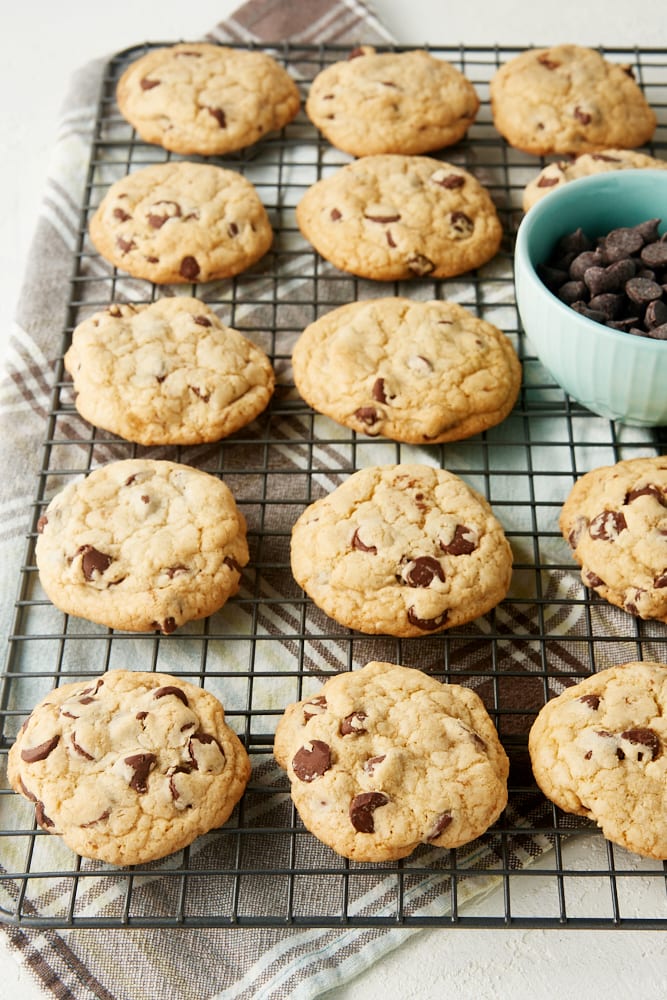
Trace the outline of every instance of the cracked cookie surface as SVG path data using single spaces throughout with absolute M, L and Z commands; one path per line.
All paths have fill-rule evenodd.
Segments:
M 644 856 L 660 859 L 667 859 L 667 816 L 665 808 L 665 790 L 667 783 L 667 666 L 661 663 L 635 661 L 603 670 L 566 690 L 540 711 L 529 735 L 529 750 L 535 778 L 545 795 L 565 811 L 590 818 L 600 826 L 605 838 Z
M 165 674 L 114 670 L 92 680 L 63 684 L 40 701 L 25 722 L 8 756 L 8 777 L 13 788 L 34 803 L 37 823 L 47 832 L 61 836 L 66 844 L 79 855 L 119 865 L 138 864 L 161 858 L 190 844 L 196 837 L 226 822 L 244 790 L 250 774 L 250 760 L 238 737 L 226 723 L 223 706 L 212 694 L 187 682 Z
M 333 310 L 306 328 L 296 344 L 292 356 L 295 383 L 301 395 L 313 408 L 358 432 L 410 443 L 434 443 L 466 438 L 502 421 L 512 409 L 520 387 L 521 366 L 510 340 L 499 330 L 452 301 L 419 302 L 397 297 L 352 303 Z
M 474 120 L 479 107 L 479 99 L 471 82 L 454 66 L 422 50 L 378 53 L 371 46 L 363 46 L 352 53 L 349 59 L 337 62 L 321 71 L 312 82 L 306 104 L 306 112 L 313 123 L 334 146 L 355 156 L 390 153 L 419 154 L 449 146 L 460 140 Z
M 35 555 L 41 584 L 52 603 L 63 611 L 112 628 L 133 631 L 159 630 L 167 634 L 190 620 L 206 617 L 220 608 L 238 589 L 242 568 L 248 561 L 245 521 L 228 487 L 214 475 L 177 463 L 144 459 L 128 459 L 101 466 L 82 479 L 73 480 L 53 498 L 39 521 Z
M 90 221 L 89 232 L 93 245 L 107 261 L 130 275 L 157 283 L 198 283 L 232 276 L 246 270 L 266 253 L 272 243 L 273 233 L 266 211 L 252 183 L 237 172 L 206 163 L 172 161 L 142 168 L 112 183 Z
M 261 139 L 266 133 L 280 129 L 294 118 L 301 105 L 297 85 L 274 58 L 260 51 L 242 50 L 205 43 L 181 43 L 176 45 L 152 50 L 132 63 L 120 77 L 116 94 L 120 111 L 144 140 L 181 154 L 219 155 L 243 148 Z
M 63 363 L 73 379 L 77 411 L 92 424 L 142 445 L 189 444 L 219 440 L 249 423 L 267 407 L 275 384 L 273 368 L 264 352 L 237 331 L 225 326 L 210 307 L 192 297 L 162 298 L 151 304 L 115 304 L 83 321 L 75 329 Z
M 581 568 L 583 583 L 609 602 L 640 618 L 667 621 L 667 457 L 648 457 L 627 460 L 588 472 L 575 483 L 561 511 L 560 528 Z
M 582 46 L 565 44 L 551 47 L 530 49 L 509 60 L 496 73 L 490 82 L 490 96 L 494 125 L 511 145 L 526 152 L 541 155 L 552 153 L 577 154 L 614 147 L 629 148 L 638 147 L 651 139 L 656 127 L 656 117 L 634 78 L 630 67 L 607 61 L 599 52 Z
M 456 476 L 444 470 L 414 463 L 371 467 L 354 473 L 329 495 L 314 502 L 301 515 L 292 529 L 291 562 L 294 577 L 318 607 L 340 624 L 370 634 L 417 636 L 429 634 L 473 620 L 497 605 L 508 592 L 512 570 L 512 553 L 502 528 L 486 499 Z
M 630 169 L 667 169 L 667 162 L 633 150 L 615 148 L 602 150 L 598 152 L 581 154 L 572 161 L 566 160 L 550 163 L 528 184 L 524 190 L 522 205 L 526 212 L 538 201 L 552 190 L 575 179 L 598 173 Z
M 318 694 L 288 706 L 277 727 L 274 750 L 277 761 L 288 773 L 293 801 L 307 829 L 341 855 L 360 861 L 382 861 L 405 857 L 422 843 L 451 849 L 475 839 L 497 820 L 507 801 L 508 761 L 494 726 L 480 698 L 469 688 L 442 683 L 418 670 L 384 662 L 371 662 L 362 668 L 328 679 Z
M 362 157 L 318 181 L 307 190 L 297 206 L 297 221 L 303 235 L 323 257 L 341 270 L 375 280 L 394 280 L 421 277 L 445 278 L 463 273 L 484 264 L 496 254 L 502 238 L 502 228 L 493 202 L 488 192 L 474 176 L 462 168 L 429 157 L 389 154 Z

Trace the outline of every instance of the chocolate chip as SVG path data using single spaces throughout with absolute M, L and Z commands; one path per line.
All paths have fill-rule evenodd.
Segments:
M 621 738 L 626 740 L 636 746 L 640 746 L 645 747 L 651 754 L 650 760 L 655 760 L 661 755 L 662 749 L 662 744 L 659 736 L 652 728 L 633 728 L 622 733 Z M 638 753 L 638 759 L 641 760 L 643 755 Z
M 465 238 L 470 236 L 474 230 L 474 223 L 467 214 L 461 211 L 454 211 L 449 215 L 450 227 L 457 238 Z
M 212 325 L 211 321 L 207 317 L 203 315 L 199 315 L 192 318 L 195 324 L 205 327 L 211 327 Z
M 70 741 L 76 753 L 88 760 L 92 760 L 95 758 L 90 754 L 82 747 L 78 743 L 76 739 L 76 734 L 72 733 L 70 736 Z
M 372 222 L 383 224 L 388 224 L 394 222 L 399 221 L 401 217 L 399 213 L 383 215 L 374 215 L 364 214 L 364 218 Z
M 647 306 L 644 315 L 644 323 L 649 331 L 653 330 L 667 323 L 667 305 L 662 298 L 650 302 Z
M 657 241 L 649 244 L 644 247 L 640 253 L 640 257 L 643 263 L 652 268 L 662 268 L 667 267 L 667 242 L 661 241 Z
M 210 114 L 216 119 L 221 128 L 226 128 L 227 124 L 225 112 L 219 108 L 214 108 L 209 106 L 207 109 Z
M 419 588 L 425 588 L 430 586 L 434 579 L 445 580 L 444 572 L 440 563 L 436 558 L 429 556 L 421 556 L 409 561 L 402 571 L 401 577 L 410 587 Z
M 475 532 L 464 525 L 457 524 L 452 538 L 449 543 L 445 544 L 441 539 L 438 544 L 444 553 L 451 555 L 467 555 L 472 553 L 476 547 L 476 539 Z
M 165 685 L 154 690 L 153 697 L 155 699 L 159 699 L 168 696 L 173 696 L 181 700 L 182 703 L 187 706 L 189 705 L 188 699 L 186 693 L 179 687 L 172 685 Z
M 658 589 L 663 589 L 661 588 L 667 587 L 667 569 L 659 575 L 654 579 L 653 586 Z
M 327 701 L 325 695 L 321 695 L 315 697 L 304 704 L 303 712 L 304 720 L 304 725 L 312 718 L 317 715 L 321 714 L 327 709 Z
M 365 792 L 355 796 L 350 803 L 349 814 L 352 825 L 359 833 L 374 833 L 374 811 L 390 802 L 388 796 L 380 792 Z
M 363 724 L 367 717 L 366 713 L 362 711 L 356 711 L 345 717 L 340 723 L 339 730 L 341 736 L 354 735 L 359 735 L 367 732 Z
M 448 612 L 446 611 L 432 619 L 421 619 L 416 613 L 413 608 L 408 608 L 407 613 L 407 617 L 410 624 L 424 631 L 433 631 L 442 627 L 447 620 Z
M 558 184 L 561 179 L 556 177 L 541 176 L 537 182 L 537 187 L 542 188 L 548 188 L 554 186 Z
M 128 765 L 133 771 L 133 775 L 130 781 L 130 787 L 141 795 L 147 791 L 147 782 L 149 774 L 157 759 L 153 753 L 138 753 L 124 758 L 124 763 Z
M 614 511 L 608 510 L 601 513 L 591 520 L 589 527 L 589 533 L 592 538 L 597 540 L 614 541 L 622 531 L 628 527 L 624 516 L 621 511 Z
M 112 214 L 114 218 L 122 222 L 130 220 L 132 216 L 119 207 L 114 209 Z M 113 315 L 120 315 L 119 311 L 115 313 L 110 313 Z
M 406 264 L 409 270 L 417 276 L 424 276 L 431 273 L 435 268 L 434 262 L 424 255 L 418 253 L 414 253 L 407 259 Z
M 586 283 L 582 280 L 572 280 L 564 283 L 558 288 L 557 293 L 559 299 L 567 304 L 571 305 L 578 301 L 582 301 L 586 295 L 587 289 Z
M 160 84 L 161 80 L 153 80 L 147 77 L 143 77 L 140 81 L 140 86 L 143 91 L 152 89 Z
M 625 497 L 624 503 L 628 504 L 642 496 L 648 495 L 654 497 L 663 506 L 667 506 L 667 498 L 660 487 L 656 485 L 651 484 L 629 491 Z
M 50 828 L 54 828 L 55 826 L 54 822 L 48 817 L 44 810 L 44 803 L 38 800 L 35 804 L 35 817 L 37 822 L 40 827 L 46 830 Z
M 385 380 L 382 378 L 377 378 L 372 389 L 372 395 L 375 400 L 382 403 L 386 403 L 387 399 L 385 391 Z
M 337 208 L 333 208 L 330 213 L 330 217 L 331 221 L 339 221 L 342 217 L 342 213 Z
M 332 765 L 331 750 L 328 744 L 320 740 L 312 740 L 304 745 L 297 751 L 292 760 L 292 767 L 295 774 L 298 779 L 305 782 L 311 782 L 324 775 Z
M 60 739 L 60 735 L 55 735 L 54 737 L 34 747 L 21 750 L 21 759 L 27 763 L 34 763 L 46 759 L 52 752 L 58 744 Z
M 131 240 L 127 240 L 119 236 L 116 240 L 116 244 L 123 253 L 127 253 L 136 248 L 136 244 Z
M 663 291 L 662 287 L 655 282 L 645 278 L 634 277 L 628 281 L 625 286 L 625 290 L 630 299 L 636 304 L 643 305 L 661 298 Z
M 600 697 L 596 694 L 588 694 L 590 695 L 585 695 L 579 698 L 579 701 L 585 704 L 593 710 L 598 710 L 600 703 Z
M 381 416 L 375 408 L 371 407 L 361 407 L 354 411 L 354 416 L 362 423 L 370 427 L 377 423 L 381 418 Z
M 465 185 L 465 178 L 459 174 L 446 174 L 441 177 L 441 172 L 437 172 L 432 178 L 433 182 L 446 189 L 456 189 Z
M 578 254 L 571 262 L 568 269 L 570 278 L 574 280 L 583 280 L 585 272 L 591 267 L 595 266 L 600 267 L 604 266 L 603 256 L 599 250 L 585 250 Z
M 179 272 L 182 277 L 190 281 L 195 281 L 200 273 L 200 267 L 195 257 L 188 255 L 182 259 Z
M 373 545 L 368 546 L 363 542 L 359 536 L 359 530 L 357 527 L 352 538 L 352 547 L 361 551 L 373 554 L 377 554 L 377 547 Z
M 667 340 L 667 322 L 657 327 L 652 328 L 648 331 L 648 335 L 651 339 L 662 340 Z
M 581 124 L 587 125 L 591 123 L 592 117 L 590 113 L 584 111 L 577 105 L 574 110 L 574 116 Z
M 451 824 L 453 820 L 452 814 L 449 812 L 443 812 L 436 820 L 433 826 L 427 836 L 426 839 L 430 841 L 435 839 L 447 829 Z
M 79 551 L 82 555 L 82 570 L 86 580 L 90 581 L 103 574 L 113 561 L 112 557 L 107 554 L 101 552 L 90 545 L 85 545 Z
M 644 245 L 644 239 L 642 235 L 636 228 L 622 227 L 609 232 L 602 242 L 602 250 L 605 260 L 609 263 L 623 259 L 639 252 Z
M 39 517 L 37 524 L 37 533 L 41 534 L 44 530 L 48 523 L 48 519 L 47 515 L 43 514 Z
M 363 769 L 367 774 L 372 775 L 375 771 L 376 767 L 386 759 L 386 754 L 381 754 L 366 759 L 362 766 Z

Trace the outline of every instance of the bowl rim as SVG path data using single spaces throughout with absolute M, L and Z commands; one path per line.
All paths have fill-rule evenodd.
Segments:
M 667 341 L 644 337 L 613 329 L 574 310 L 555 295 L 540 278 L 528 252 L 528 241 L 533 231 L 539 224 L 544 211 L 553 212 L 553 205 L 566 198 L 571 198 L 583 189 L 604 183 L 609 184 L 638 184 L 641 177 L 661 178 L 667 189 L 667 170 L 644 168 L 613 171 L 607 171 L 572 180 L 547 194 L 524 214 L 517 231 L 514 252 L 514 277 L 517 309 L 521 315 L 517 274 L 517 264 L 521 269 L 523 278 L 556 308 L 557 313 L 572 320 L 598 336 L 620 344 L 633 345 L 633 349 L 653 355 L 667 350 Z M 667 233 L 667 217 L 660 220 Z M 527 337 L 532 337 L 523 327 Z

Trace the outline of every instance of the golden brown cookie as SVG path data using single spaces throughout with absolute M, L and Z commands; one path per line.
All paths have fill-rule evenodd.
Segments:
M 609 602 L 640 618 L 667 621 L 667 457 L 647 457 L 622 461 L 612 466 L 596 468 L 578 479 L 563 506 L 560 517 L 560 528 L 580 566 L 583 583 Z
M 493 202 L 487 190 L 465 169 L 427 157 L 395 155 L 363 156 L 317 182 L 307 190 L 297 207 L 297 221 L 303 235 L 323 257 L 342 270 L 374 280 L 395 280 L 421 277 L 446 278 L 480 267 L 496 254 L 502 238 L 502 228 Z
M 455 67 L 423 50 L 378 53 L 372 46 L 363 46 L 353 51 L 349 59 L 339 61 L 325 68 L 313 80 L 306 103 L 306 112 L 313 123 L 334 146 L 356 156 L 390 153 L 420 154 L 452 145 L 460 140 L 475 119 L 479 106 L 479 98 L 471 82 Z
M 256 50 L 245 50 L 205 43 L 181 43 L 173 46 L 153 49 L 132 63 L 122 74 L 117 87 L 117 101 L 122 114 L 134 127 L 142 139 L 181 154 L 221 155 L 251 145 L 269 132 L 278 130 L 291 121 L 299 110 L 300 100 L 296 84 L 280 64 L 267 53 Z
M 521 383 L 521 366 L 512 344 L 502 332 L 455 303 L 447 301 L 420 302 L 398 297 L 355 302 L 331 311 L 306 328 L 293 349 L 292 359 L 295 383 L 302 397 L 315 409 L 358 432 L 413 443 L 433 443 L 464 439 L 500 422 L 511 412 Z
M 253 185 L 239 173 L 210 164 L 172 161 L 139 169 L 111 185 L 90 221 L 89 232 L 95 248 L 110 263 L 133 276 L 157 283 L 199 283 L 232 276 L 246 270 L 266 253 L 272 243 L 273 233 L 266 211 Z
M 418 463 L 369 467 L 353 474 L 331 494 L 312 503 L 298 519 L 292 530 L 291 559 L 293 577 L 319 607 L 338 623 L 365 633 L 404 636 L 423 636 L 471 621 L 495 607 L 508 592 L 512 570 L 512 553 L 501 526 L 486 499 L 452 473 Z
M 143 445 L 188 444 L 220 440 L 246 425 L 262 412 L 270 402 L 275 380 L 271 363 L 262 350 L 238 332 L 226 326 L 206 304 L 189 296 L 159 299 L 151 304 L 114 304 L 82 321 L 74 330 L 71 344 L 63 361 L 73 380 L 76 406 L 82 416 L 96 426 Z
M 510 145 L 535 155 L 558 154 L 577 154 L 615 147 L 635 148 L 650 140 L 656 127 L 656 117 L 633 76 L 631 67 L 609 62 L 596 50 L 572 44 L 564 44 L 546 48 L 533 48 L 519 54 L 500 67 L 490 82 L 490 95 L 494 124 Z
M 36 823 L 47 832 L 58 835 L 79 855 L 119 865 L 143 864 L 184 848 L 198 836 L 224 824 L 242 795 L 250 774 L 250 762 L 242 743 L 226 723 L 222 704 L 211 693 L 170 675 L 114 670 L 87 681 L 66 683 L 53 690 L 31 712 L 9 753 L 8 776 L 12 787 L 35 804 Z
M 317 695 L 288 706 L 277 727 L 274 750 L 277 761 L 288 773 L 293 801 L 306 828 L 341 855 L 359 861 L 383 861 L 405 857 L 422 843 L 451 849 L 475 839 L 497 820 L 507 801 L 508 761 L 492 722 L 478 696 L 468 688 L 443 683 L 414 669 L 383 662 L 370 662 L 363 668 L 329 678 Z
M 529 735 L 529 749 L 535 778 L 546 796 L 566 812 L 588 817 L 599 825 L 606 838 L 641 855 L 658 859 L 667 859 L 667 813 L 665 802 L 667 783 L 667 666 L 661 663 L 635 661 L 606 669 L 568 688 L 540 711 Z
M 109 463 L 94 470 L 86 477 L 74 479 L 54 497 L 39 520 L 36 558 L 40 582 L 52 603 L 63 611 L 118 630 L 171 632 L 188 621 L 203 618 L 218 610 L 238 590 L 242 567 L 249 561 L 245 522 L 228 487 L 216 476 L 179 463 L 146 459 L 131 459 Z

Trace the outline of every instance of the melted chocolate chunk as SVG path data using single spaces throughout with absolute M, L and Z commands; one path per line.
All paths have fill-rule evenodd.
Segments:
M 350 820 L 356 831 L 363 833 L 374 833 L 374 811 L 390 802 L 388 796 L 380 792 L 366 792 L 359 794 L 352 799 L 349 809 Z
M 592 519 L 589 525 L 589 533 L 592 538 L 598 540 L 613 541 L 621 532 L 627 528 L 627 524 L 624 516 L 621 511 L 606 510 L 601 513 Z
M 429 556 L 422 556 L 411 560 L 403 571 L 402 578 L 410 587 L 419 588 L 424 588 L 429 587 L 436 577 L 441 581 L 445 580 L 444 572 L 440 563 L 436 558 Z
M 220 108 L 207 107 L 208 112 L 210 113 L 212 117 L 216 119 L 221 128 L 226 128 L 227 124 L 225 112 Z
M 451 173 L 453 174 L 447 174 L 443 177 L 436 180 L 434 175 L 432 179 L 434 183 L 446 189 L 457 189 L 465 185 L 465 179 L 462 175 Z
M 377 547 L 372 545 L 368 546 L 359 538 L 359 529 L 357 528 L 354 533 L 352 540 L 352 547 L 361 551 L 373 554 L 377 554 Z
M 379 764 L 383 762 L 386 758 L 386 754 L 381 754 L 366 759 L 363 765 L 363 770 L 368 774 L 372 775 Z
M 626 495 L 624 503 L 628 504 L 640 497 L 646 495 L 655 497 L 662 506 L 667 506 L 667 502 L 664 494 L 661 488 L 657 485 L 649 484 L 649 485 L 629 491 Z
M 452 538 L 449 543 L 439 542 L 440 547 L 446 554 L 458 556 L 471 554 L 476 548 L 475 533 L 469 528 L 464 525 L 457 524 Z
M 72 733 L 70 737 L 70 741 L 76 753 L 88 760 L 92 760 L 94 759 L 93 755 L 89 754 L 84 748 L 80 746 L 76 740 L 76 734 Z
M 407 613 L 408 622 L 416 627 L 424 631 L 433 631 L 442 627 L 447 620 L 448 615 L 447 611 L 432 619 L 422 619 L 418 617 L 413 608 L 408 608 Z
M 34 763 L 46 759 L 52 752 L 58 744 L 60 739 L 60 735 L 55 735 L 50 739 L 34 747 L 23 749 L 21 752 L 21 759 L 27 763 Z
M 292 760 L 292 766 L 295 774 L 298 779 L 305 782 L 311 782 L 324 775 L 332 765 L 331 750 L 328 744 L 320 740 L 312 740 L 304 745 L 297 751 Z
M 354 412 L 354 416 L 361 422 L 370 427 L 378 422 L 381 418 L 381 416 L 375 408 L 371 407 L 360 407 Z
M 194 322 L 198 325 L 205 327 L 211 327 L 212 325 L 211 321 L 207 317 L 203 315 L 200 315 L 193 317 Z
M 626 731 L 621 734 L 621 738 L 626 740 L 636 746 L 638 745 L 646 748 L 646 750 L 650 755 L 650 760 L 655 760 L 662 754 L 662 744 L 659 736 L 652 728 L 632 728 Z M 638 755 L 638 760 L 642 760 L 644 755 L 641 751 Z
M 200 273 L 200 267 L 195 257 L 190 255 L 187 255 L 182 259 L 179 272 L 182 277 L 189 281 L 195 281 Z
M 147 77 L 143 77 L 140 81 L 140 85 L 141 89 L 145 91 L 153 88 L 160 85 L 161 81 L 159 80 L 153 80 Z
M 105 553 L 101 552 L 90 545 L 85 545 L 79 551 L 82 556 L 81 564 L 84 577 L 88 581 L 94 580 L 96 576 L 100 576 L 106 571 L 113 561 L 112 557 Z
M 155 699 L 159 699 L 168 696 L 174 696 L 181 700 L 184 705 L 188 706 L 189 704 L 187 696 L 183 690 L 176 686 L 172 685 L 165 685 L 154 690 L 153 697 Z
M 377 378 L 372 389 L 372 398 L 381 403 L 387 403 L 387 398 L 385 390 L 385 380 L 382 378 Z
M 394 222 L 399 221 L 401 217 L 397 212 L 393 214 L 383 215 L 374 215 L 364 214 L 364 218 L 372 222 L 382 224 L 388 224 Z
M 55 823 L 48 817 L 44 810 L 44 804 L 40 801 L 35 802 L 35 817 L 38 824 L 41 828 L 47 830 L 55 827 Z
M 596 711 L 599 707 L 601 698 L 596 694 L 589 694 L 583 696 L 579 698 L 579 701 L 587 705 L 591 709 Z
M 435 270 L 435 263 L 423 254 L 414 253 L 406 260 L 406 265 L 411 272 L 417 276 L 425 276 Z
M 355 735 L 360 735 L 368 732 L 363 725 L 364 720 L 368 717 L 364 711 L 356 711 L 347 716 L 340 722 L 339 730 L 340 736 Z
M 153 753 L 138 753 L 124 758 L 124 763 L 128 765 L 133 771 L 133 775 L 130 781 L 130 787 L 141 795 L 147 791 L 147 782 L 149 774 L 157 759 Z
M 427 836 L 427 840 L 433 840 L 441 834 L 451 825 L 453 818 L 450 812 L 443 812 L 437 819 L 433 827 Z
M 303 705 L 304 724 L 306 723 L 315 716 L 321 714 L 326 711 L 327 705 L 326 697 L 324 695 L 320 695 L 313 698 Z

